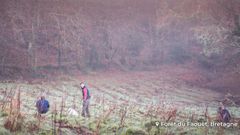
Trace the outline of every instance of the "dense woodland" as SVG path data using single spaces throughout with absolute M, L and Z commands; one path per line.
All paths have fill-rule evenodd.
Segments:
M 86 72 L 95 71 L 106 71 L 113 70 L 128 71 L 159 70 L 159 67 L 167 66 L 173 69 L 177 66 L 182 66 L 199 71 L 198 73 L 205 76 L 200 83 L 211 81 L 210 87 L 217 86 L 235 89 L 239 87 L 240 73 L 240 0 L 181 0 L 120 0 L 116 1 L 108 0 L 16 0 L 1 0 L 0 11 L 0 75 L 2 79 L 11 78 L 45 77 L 49 73 L 61 70 L 67 73 L 74 71 Z M 219 80 L 219 78 L 224 78 L 227 80 Z

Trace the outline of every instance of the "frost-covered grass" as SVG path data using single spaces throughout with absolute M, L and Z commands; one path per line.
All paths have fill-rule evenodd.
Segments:
M 240 128 L 224 128 L 224 129 L 204 127 L 191 127 L 187 126 L 183 127 L 173 126 L 167 127 L 159 126 L 155 126 L 155 121 L 166 122 L 169 118 L 169 122 L 204 122 L 208 120 L 204 115 L 206 112 L 206 106 L 208 106 L 208 115 L 213 122 L 218 105 L 216 101 L 221 99 L 222 95 L 213 91 L 190 86 L 173 78 L 150 72 L 139 73 L 109 75 L 97 74 L 82 77 L 83 79 L 63 76 L 56 79 L 58 81 L 44 81 L 30 84 L 24 81 L 8 83 L 0 83 L 0 99 L 2 103 L 4 98 L 12 89 L 16 95 L 18 87 L 20 89 L 21 113 L 24 119 L 23 123 L 24 127 L 21 131 L 16 132 L 20 134 L 53 134 L 53 132 L 59 133 L 58 128 L 58 123 L 56 122 L 56 130 L 54 130 L 53 121 L 64 121 L 66 125 L 70 125 L 74 127 L 82 127 L 87 129 L 94 133 L 110 135 L 112 134 L 123 135 L 127 134 L 131 135 L 136 134 L 138 135 L 143 134 L 199 134 L 215 134 L 221 132 L 229 135 L 238 133 Z M 91 118 L 84 118 L 80 116 L 71 116 L 66 113 L 69 108 L 74 108 L 80 115 L 82 104 L 82 93 L 78 86 L 81 81 L 86 82 L 92 96 L 90 105 Z M 36 112 L 35 103 L 40 95 L 45 95 L 50 103 L 50 111 L 40 119 L 35 116 Z M 9 114 L 9 110 L 10 102 L 6 102 L 6 108 L 0 112 L 0 124 L 3 126 Z M 240 118 L 240 108 L 236 107 L 228 107 L 232 115 L 237 118 Z M 77 130 L 73 128 L 61 128 L 62 134 L 78 134 Z M 10 132 L 2 127 L 0 134 Z M 57 110 L 57 115 L 54 114 L 55 110 Z M 61 118 L 61 108 L 63 109 Z M 29 131 L 35 129 L 31 132 Z

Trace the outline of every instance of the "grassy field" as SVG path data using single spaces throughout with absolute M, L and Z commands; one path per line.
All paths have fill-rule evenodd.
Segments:
M 6 81 L 0 83 L 0 98 L 1 102 L 0 125 L 1 125 L 0 134 L 14 134 L 25 135 L 40 134 L 44 135 L 59 134 L 67 134 L 65 135 L 78 134 L 125 135 L 153 135 L 157 134 L 164 135 L 194 135 L 213 134 L 238 135 L 240 131 L 239 123 L 240 113 L 240 108 L 233 105 L 228 107 L 233 117 L 233 124 L 238 122 L 238 126 L 229 127 L 185 126 L 180 126 L 174 125 L 166 127 L 160 124 L 156 127 L 156 122 L 163 122 L 167 124 L 174 123 L 203 123 L 207 122 L 210 123 L 216 120 L 216 112 L 218 105 L 218 101 L 223 99 L 225 95 L 212 90 L 192 86 L 166 73 L 160 72 L 133 72 L 131 73 L 114 73 L 110 74 L 98 73 L 92 73 L 88 75 L 83 75 L 78 77 L 60 76 L 53 80 L 34 80 L 33 82 L 21 81 Z M 80 116 L 76 116 L 68 115 L 68 109 L 73 107 L 80 115 L 82 103 L 82 94 L 78 84 L 83 81 L 85 82 L 90 90 L 91 96 L 90 106 L 91 118 L 84 118 Z M 50 110 L 47 114 L 40 118 L 36 116 L 36 112 L 35 103 L 40 95 L 45 95 L 50 103 Z

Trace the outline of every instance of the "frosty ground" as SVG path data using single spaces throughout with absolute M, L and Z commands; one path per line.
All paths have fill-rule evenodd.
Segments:
M 87 75 L 72 76 L 62 75 L 54 79 L 37 79 L 31 82 L 22 80 L 14 81 L 2 81 L 0 84 L 0 93 L 1 105 L 5 107 L 1 111 L 1 132 L 12 134 L 104 134 L 109 135 L 113 134 L 122 135 L 127 134 L 131 135 L 148 134 L 152 135 L 157 134 L 165 135 L 182 134 L 218 134 L 235 135 L 239 133 L 239 125 L 234 127 L 180 126 L 164 126 L 162 125 L 156 126 L 156 122 L 160 122 L 171 123 L 169 122 L 184 123 L 188 122 L 197 123 L 206 123 L 215 121 L 217 109 L 220 101 L 224 99 L 225 95 L 216 91 L 191 85 L 174 77 L 164 72 L 158 72 L 146 71 L 144 72 L 135 72 L 91 73 Z M 13 132 L 9 132 L 4 125 L 9 117 L 10 108 L 11 104 L 20 90 L 20 108 L 22 127 Z M 82 104 L 82 93 L 79 86 L 80 82 L 85 82 L 91 93 L 91 106 L 90 104 L 91 118 L 84 118 L 80 116 L 76 116 L 68 115 L 68 109 L 73 107 L 80 115 Z M 35 103 L 38 97 L 44 94 L 50 103 L 50 111 L 40 119 L 36 115 Z M 234 105 L 228 106 L 233 118 L 233 122 L 239 123 L 240 113 L 240 108 Z

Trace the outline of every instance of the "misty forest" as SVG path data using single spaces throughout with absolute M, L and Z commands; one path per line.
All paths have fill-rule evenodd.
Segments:
M 240 131 L 240 0 L 0 0 L 0 135 L 239 135 Z M 229 112 L 231 116 L 230 123 L 236 124 L 229 126 L 167 126 L 160 123 L 208 123 L 219 122 L 218 108 L 223 105 Z M 42 97 L 49 101 L 50 106 L 47 113 L 39 114 L 35 103 Z M 81 113 L 84 107 L 84 87 L 91 96 L 89 104 L 90 117 L 83 117 Z

